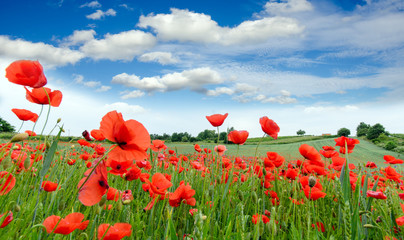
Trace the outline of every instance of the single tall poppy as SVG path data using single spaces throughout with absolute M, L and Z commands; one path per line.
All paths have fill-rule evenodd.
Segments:
M 115 148 L 109 152 L 109 157 L 118 160 L 122 160 L 124 161 L 128 159 L 133 160 L 143 160 L 147 158 L 147 150 L 150 146 L 150 136 L 148 132 L 144 126 L 139 122 L 135 120 L 130 120 L 124 121 L 121 113 L 119 113 L 116 111 L 111 111 L 104 116 L 100 124 L 100 129 L 103 135 L 109 140 L 116 143 L 118 147 L 111 146 Z
M 44 105 L 48 105 L 50 101 L 50 105 L 54 107 L 59 107 L 60 104 L 63 96 L 61 91 L 57 90 L 51 91 L 51 89 L 45 87 L 41 88 L 33 88 L 30 92 L 25 86 L 26 92 L 26 99 L 31 102 L 34 103 Z M 48 98 L 49 95 L 49 100 Z
M 17 84 L 34 88 L 39 88 L 44 86 L 47 84 L 47 80 L 43 72 L 43 68 L 38 61 L 24 60 L 19 60 L 10 64 L 6 69 L 6 78 L 11 82 Z
M 214 114 L 210 116 L 206 116 L 207 120 L 210 122 L 213 127 L 217 127 L 221 126 L 226 118 L 227 118 L 228 114 L 229 113 L 227 113 L 223 115 L 221 114 Z
M 265 133 L 272 137 L 272 138 L 277 139 L 278 135 L 278 134 L 280 130 L 279 126 L 274 121 L 270 119 L 266 116 L 262 117 L 261 117 L 259 121 L 262 129 Z
M 25 109 L 18 109 L 14 108 L 13 107 L 12 112 L 15 113 L 18 118 L 23 121 L 29 121 L 36 122 L 38 118 L 38 114 L 37 114 Z
M 246 141 L 249 135 L 249 132 L 244 130 L 239 131 L 235 130 L 233 131 L 231 131 L 228 135 L 228 140 L 234 143 L 235 144 L 243 145 Z

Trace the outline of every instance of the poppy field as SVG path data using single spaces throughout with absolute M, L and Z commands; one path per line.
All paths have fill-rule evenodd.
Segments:
M 38 118 L 48 118 L 51 107 L 58 107 L 63 100 L 62 91 L 46 88 L 47 80 L 38 61 L 19 60 L 10 64 L 6 71 L 6 77 L 10 82 L 24 86 L 27 101 L 49 109 L 37 114 L 25 109 L 10 109 L 23 121 L 33 121 L 32 129 L 22 129 L 8 141 L 0 144 L 0 239 L 347 239 L 404 239 L 404 194 L 402 160 L 391 155 L 380 155 L 378 162 L 354 155 L 363 143 L 356 139 L 341 137 L 330 140 L 328 145 L 297 143 L 293 154 L 278 151 L 272 146 L 255 145 L 248 155 L 242 155 L 249 132 L 244 130 L 230 132 L 227 139 L 233 143 L 232 147 L 220 144 L 210 147 L 194 144 L 192 152 L 182 153 L 160 139 L 151 141 L 149 133 L 143 124 L 133 119 L 127 119 L 117 111 L 107 112 L 93 130 L 83 132 L 83 138 L 71 144 L 60 144 L 59 139 L 64 130 L 59 119 L 54 128 L 56 135 L 43 135 L 43 126 L 35 126 Z M 277 140 L 282 124 L 264 116 L 257 120 L 265 134 Z M 218 133 L 228 114 L 205 116 Z M 35 129 L 41 132 L 39 141 L 33 141 L 29 138 L 36 135 Z

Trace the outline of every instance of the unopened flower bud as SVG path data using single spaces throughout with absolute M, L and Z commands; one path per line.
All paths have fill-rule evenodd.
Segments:
M 58 118 L 57 121 L 57 123 L 60 123 L 61 122 L 61 118 Z
M 17 142 L 22 141 L 28 138 L 30 136 L 26 133 L 17 133 L 19 134 L 14 135 L 10 141 L 11 142 Z
M 101 207 L 105 205 L 103 204 L 105 204 L 107 199 L 107 195 L 105 193 L 102 197 L 101 202 L 100 200 L 99 205 Z
M 24 161 L 24 167 L 25 169 L 29 169 L 31 165 L 31 159 L 27 157 Z
M 58 205 L 58 207 L 59 211 L 63 211 L 65 208 L 65 201 L 63 200 L 61 200 Z
M 14 208 L 14 212 L 18 212 L 22 209 L 21 208 L 19 204 L 15 204 Z
M 310 188 L 314 187 L 316 183 L 317 180 L 316 179 L 314 176 L 310 176 L 308 182 Z

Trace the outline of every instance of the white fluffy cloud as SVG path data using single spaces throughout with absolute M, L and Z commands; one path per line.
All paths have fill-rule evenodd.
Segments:
M 234 94 L 235 91 L 233 89 L 226 87 L 218 87 L 213 90 L 208 90 L 206 93 L 206 95 L 211 96 L 215 96 L 224 95 L 222 94 L 230 95 Z
M 132 98 L 137 98 L 141 97 L 145 95 L 145 93 L 139 90 L 135 90 L 130 92 L 127 91 L 120 93 L 123 94 L 120 98 L 124 100 Z
M 104 11 L 97 9 L 99 10 L 95 10 L 97 11 L 91 14 L 87 15 L 86 14 L 86 18 L 94 20 L 98 20 L 103 18 L 107 16 L 116 16 L 116 11 L 113 9 L 108 9 L 108 10 L 104 12 Z
M 92 39 L 85 42 L 83 46 L 80 47 L 80 49 L 86 56 L 91 57 L 97 60 L 100 59 L 108 59 L 113 61 L 118 60 L 125 60 L 129 61 L 133 59 L 137 55 L 141 54 L 145 51 L 153 47 L 156 43 L 156 39 L 152 34 L 137 30 L 132 30 L 128 31 L 115 34 L 106 34 L 103 39 Z
M 81 8 L 85 7 L 96 8 L 100 8 L 102 5 L 97 1 L 90 1 L 92 2 L 87 2 L 84 4 L 79 7 Z
M 142 62 L 157 62 L 163 65 L 173 64 L 178 62 L 178 58 L 177 60 L 170 52 L 150 52 L 148 53 L 142 54 L 142 55 L 138 57 L 138 60 Z
M 296 103 L 297 101 L 297 99 L 291 97 L 291 93 L 285 90 L 281 90 L 281 95 L 273 97 L 266 97 L 265 95 L 261 94 L 254 99 L 263 103 L 272 103 L 287 104 Z
M 206 43 L 217 43 L 225 45 L 238 44 L 250 44 L 260 42 L 264 42 L 273 37 L 286 37 L 302 33 L 303 29 L 295 19 L 282 17 L 263 18 L 256 20 L 243 22 L 239 25 L 233 28 L 225 27 L 221 27 L 208 15 L 192 12 L 188 10 L 184 10 L 172 8 L 170 14 L 150 14 L 146 16 L 141 16 L 139 20 L 138 26 L 144 28 L 151 27 L 157 34 L 160 39 L 167 41 L 174 41 Z
M 55 47 L 51 45 L 40 42 L 36 43 L 19 39 L 14 40 L 7 36 L 0 36 L 0 54 L 3 58 L 16 59 L 26 59 L 39 60 L 43 64 L 50 66 L 63 66 L 69 64 L 75 64 L 86 56 L 81 52 L 62 47 L 61 48 Z
M 163 92 L 184 89 L 188 88 L 193 91 L 203 92 L 205 91 L 204 86 L 211 84 L 219 84 L 224 81 L 219 73 L 209 68 L 198 68 L 189 70 L 185 70 L 181 72 L 170 73 L 162 76 L 148 77 L 142 79 L 135 75 L 131 75 L 124 73 L 114 76 L 111 82 L 114 83 L 124 85 L 124 86 L 137 88 L 147 92 L 151 92 L 158 91 Z
M 79 74 L 73 74 L 73 78 L 75 82 L 76 83 L 90 88 L 94 88 L 99 87 L 94 91 L 99 92 L 103 92 L 107 91 L 111 89 L 111 87 L 109 86 L 102 85 L 100 81 L 84 81 L 84 76 Z
M 311 3 L 306 0 L 282 0 L 281 2 L 273 1 L 275 0 L 270 0 L 270 1 L 266 3 L 264 7 L 266 12 L 271 13 L 269 14 L 277 15 L 287 13 L 293 13 L 313 10 L 313 7 Z
M 69 36 L 64 39 L 63 40 L 61 45 L 64 46 L 74 46 L 76 45 L 85 43 L 89 41 L 93 40 L 96 33 L 95 31 L 91 29 L 92 30 L 75 30 L 72 35 Z

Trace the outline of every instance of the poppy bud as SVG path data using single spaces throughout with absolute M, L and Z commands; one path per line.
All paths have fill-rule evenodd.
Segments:
M 49 149 L 51 145 L 49 141 L 46 141 L 46 149 Z
M 366 224 L 364 225 L 363 226 L 363 227 L 368 228 L 375 228 L 375 226 L 371 224 Z
M 24 167 L 25 169 L 29 169 L 31 165 L 31 159 L 27 157 L 24 161 Z
M 244 201 L 244 196 L 242 191 L 238 190 L 238 196 L 240 200 L 240 201 Z
M 13 211 L 15 212 L 19 212 L 21 209 L 20 205 L 19 204 L 15 204 Z
M 316 183 L 316 178 L 312 176 L 310 176 L 308 182 L 310 188 L 314 187 Z
M 58 205 L 58 209 L 59 211 L 63 211 L 65 208 L 65 201 L 63 200 L 61 200 Z
M 117 204 L 117 206 L 116 207 L 118 211 L 121 211 L 122 209 L 123 204 L 122 201 L 118 201 Z
M 267 172 L 264 166 L 263 168 L 263 175 L 266 176 Z
M 19 133 L 15 135 L 11 138 L 10 142 L 17 142 L 22 141 L 28 138 L 30 136 L 26 133 Z
M 100 208 L 101 207 L 105 205 L 103 204 L 105 204 L 107 199 L 107 195 L 105 193 L 102 197 L 100 202 L 99 203 Z
M 8 158 L 6 158 L 1 162 L 3 166 L 3 168 L 4 170 L 10 167 L 12 163 L 11 164 L 11 159 L 7 157 Z
M 58 118 L 57 121 L 57 123 L 60 123 L 61 122 L 61 118 Z
M 252 200 L 253 202 L 257 202 L 257 197 L 258 199 L 257 194 L 254 190 L 252 193 Z

